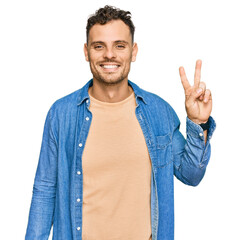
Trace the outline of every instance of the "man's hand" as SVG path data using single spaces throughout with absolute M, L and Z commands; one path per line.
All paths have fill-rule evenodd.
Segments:
M 189 82 L 190 81 L 188 81 L 183 67 L 179 67 L 179 72 L 181 79 L 182 84 L 185 92 L 185 106 L 188 118 L 197 124 L 199 124 L 207 122 L 212 110 L 212 100 L 211 91 L 208 89 L 206 89 L 206 85 L 204 82 L 200 82 L 201 74 L 201 69 L 202 61 L 197 59 L 196 64 L 194 79 L 194 84 L 192 87 Z

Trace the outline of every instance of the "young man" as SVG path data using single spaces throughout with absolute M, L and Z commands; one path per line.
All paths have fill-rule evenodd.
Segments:
M 180 122 L 176 114 L 169 104 L 157 95 L 145 91 L 132 82 L 128 80 L 131 62 L 135 61 L 138 49 L 137 45 L 134 41 L 134 26 L 131 20 L 130 13 L 106 5 L 88 19 L 87 30 L 87 42 L 84 46 L 85 59 L 89 62 L 93 78 L 89 81 L 79 90 L 55 102 L 50 109 L 47 116 L 44 129 L 41 151 L 35 178 L 26 236 L 25 240 L 44 240 L 48 238 L 53 223 L 53 240 L 160 240 L 174 240 L 174 212 L 173 175 L 186 184 L 194 186 L 198 185 L 204 175 L 210 156 L 210 139 L 215 128 L 215 123 L 210 115 L 212 107 L 211 91 L 205 88 L 205 83 L 200 82 L 201 60 L 197 61 L 193 87 L 189 84 L 183 68 L 179 68 L 186 99 L 185 103 L 187 114 L 187 137 L 186 141 L 179 131 Z

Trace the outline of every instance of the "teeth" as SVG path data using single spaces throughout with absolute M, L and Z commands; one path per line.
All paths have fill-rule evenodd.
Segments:
M 116 68 L 119 66 L 115 65 L 103 65 L 102 67 L 107 69 Z

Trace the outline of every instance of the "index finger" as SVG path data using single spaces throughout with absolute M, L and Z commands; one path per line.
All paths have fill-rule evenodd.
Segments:
M 183 67 L 180 67 L 179 70 L 179 72 L 182 84 L 185 91 L 190 87 L 190 85 L 185 73 L 185 71 Z
M 194 85 L 198 88 L 200 82 L 201 74 L 201 70 L 202 62 L 201 60 L 197 60 L 196 63 L 194 78 Z

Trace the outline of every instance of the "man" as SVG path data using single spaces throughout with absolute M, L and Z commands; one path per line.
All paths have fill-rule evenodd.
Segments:
M 53 223 L 53 240 L 150 240 L 169 240 L 174 239 L 174 218 L 173 175 L 186 184 L 194 186 L 198 185 L 204 175 L 206 167 L 210 158 L 210 139 L 215 128 L 215 123 L 210 115 L 212 107 L 211 93 L 200 80 L 201 60 L 197 60 L 195 74 L 194 85 L 190 86 L 182 66 L 179 70 L 186 97 L 185 103 L 187 114 L 187 137 L 186 141 L 179 131 L 180 121 L 171 106 L 157 95 L 145 91 L 132 82 L 128 80 L 131 62 L 135 62 L 138 48 L 134 40 L 134 26 L 131 20 L 130 13 L 106 5 L 88 19 L 87 30 L 87 42 L 84 46 L 85 59 L 89 62 L 93 78 L 81 89 L 55 102 L 49 110 L 45 124 L 39 161 L 34 183 L 33 193 L 26 236 L 25 240 L 44 240 L 48 238 Z

